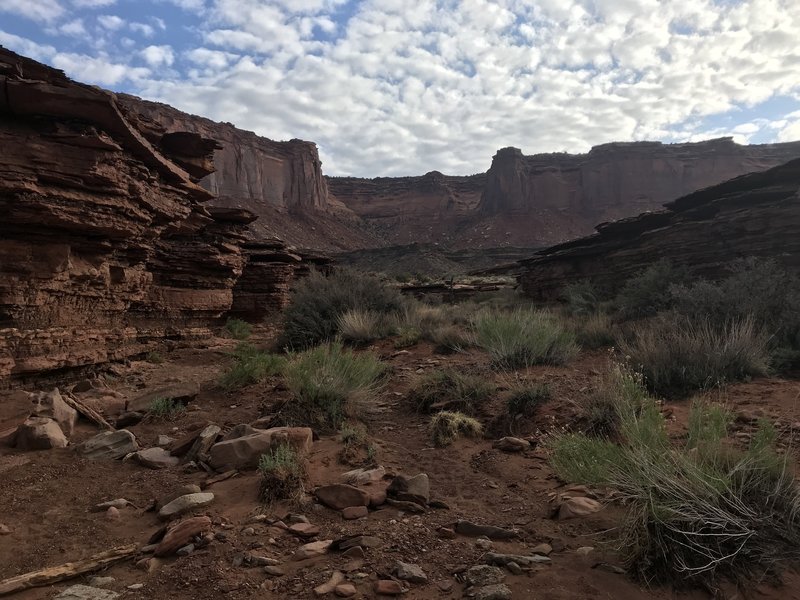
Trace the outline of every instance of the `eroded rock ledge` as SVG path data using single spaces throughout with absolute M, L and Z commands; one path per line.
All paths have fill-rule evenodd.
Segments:
M 163 131 L 158 137 L 140 118 L 120 105 L 112 93 L 71 81 L 62 73 L 0 47 L 0 379 L 86 366 L 145 352 L 159 340 L 207 336 L 207 327 L 232 307 L 234 287 L 247 261 L 242 249 L 246 228 L 255 217 L 246 210 L 202 206 L 214 196 L 196 183 L 213 171 L 212 156 L 220 145 L 196 132 Z M 273 295 L 285 295 L 289 276 L 273 264 L 272 271 L 280 273 L 281 286 L 269 289 Z
M 600 288 L 615 289 L 630 277 L 659 259 L 667 259 L 700 275 L 714 277 L 735 259 L 753 256 L 774 258 L 793 270 L 800 267 L 800 166 L 800 158 L 766 171 L 742 176 L 682 197 L 666 205 L 664 210 L 600 225 L 595 234 L 544 250 L 532 258 L 521 262 L 520 282 L 526 295 L 543 300 L 555 300 L 566 285 L 585 279 L 594 281 Z

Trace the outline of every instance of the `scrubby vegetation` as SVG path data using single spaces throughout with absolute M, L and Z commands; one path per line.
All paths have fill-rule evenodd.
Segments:
M 479 437 L 482 433 L 482 426 L 477 420 L 466 415 L 460 412 L 442 411 L 432 417 L 429 427 L 434 445 L 437 447 L 445 447 L 451 444 L 460 437 Z
M 157 398 L 152 401 L 148 407 L 147 415 L 150 419 L 159 420 L 173 420 L 183 415 L 186 411 L 185 405 L 179 401 L 168 398 Z
M 232 338 L 239 340 L 245 340 L 251 336 L 252 332 L 252 326 L 245 321 L 235 318 L 228 318 L 225 327 L 226 330 Z
M 374 311 L 358 309 L 350 309 L 339 317 L 338 322 L 338 329 L 344 341 L 353 344 L 365 344 L 384 337 L 388 333 L 388 328 L 381 314 Z
M 742 580 L 776 572 L 785 564 L 800 557 L 800 515 L 800 494 L 788 463 L 774 451 L 775 430 L 763 423 L 748 449 L 737 449 L 727 435 L 729 416 L 723 408 L 702 403 L 692 405 L 688 433 L 682 443 L 672 443 L 667 434 L 664 419 L 656 403 L 647 396 L 637 377 L 621 369 L 616 372 L 620 389 L 629 391 L 614 398 L 620 435 L 619 443 L 578 433 L 557 434 L 550 440 L 551 464 L 560 478 L 572 482 L 605 485 L 615 489 L 630 512 L 621 531 L 620 549 L 631 572 L 646 582 L 674 584 L 678 586 L 701 585 L 712 588 L 723 578 Z
M 445 410 L 458 410 L 470 414 L 474 414 L 478 408 L 489 399 L 494 391 L 494 386 L 487 382 L 486 378 L 458 372 L 454 370 L 441 370 L 428 373 L 419 378 L 409 393 L 409 398 L 419 412 L 431 412 Z
M 655 263 L 627 281 L 625 285 L 620 289 L 613 302 L 615 309 L 623 319 L 634 319 L 651 316 L 671 307 L 672 303 L 672 287 L 684 282 L 687 276 L 685 271 L 676 268 L 668 261 L 662 260 Z
M 268 377 L 280 374 L 286 361 L 285 356 L 263 352 L 250 343 L 243 342 L 239 344 L 232 354 L 233 363 L 223 374 L 220 380 L 220 386 L 226 390 L 235 390 L 260 381 Z
M 647 387 L 654 393 L 664 397 L 683 397 L 695 390 L 705 389 L 725 383 L 767 374 L 769 370 L 768 336 L 757 326 L 751 317 L 717 326 L 706 320 L 693 321 L 681 316 L 661 318 L 636 326 L 628 339 L 621 341 L 620 348 L 634 366 L 643 373 Z
M 306 474 L 305 464 L 294 449 L 288 444 L 281 444 L 272 449 L 268 453 L 261 456 L 258 467 L 261 477 L 259 497 L 262 502 L 269 505 L 281 500 L 293 500 L 299 498 L 303 491 Z
M 578 352 L 574 334 L 566 330 L 554 315 L 543 310 L 517 309 L 510 312 L 483 312 L 474 319 L 473 326 L 477 345 L 489 352 L 492 364 L 496 368 L 513 370 L 539 364 L 564 364 Z
M 569 324 L 575 335 L 577 342 L 581 347 L 591 349 L 613 346 L 616 340 L 615 329 L 611 318 L 607 313 L 598 312 L 583 316 L 577 316 L 573 317 Z
M 337 430 L 347 415 L 352 413 L 357 407 L 374 399 L 380 387 L 380 379 L 385 367 L 376 357 L 369 353 L 357 353 L 344 349 L 341 343 L 335 342 L 322 345 L 293 356 L 284 367 L 284 378 L 294 398 L 284 410 L 296 422 L 326 430 Z
M 328 276 L 317 273 L 313 273 L 298 284 L 291 297 L 290 303 L 284 312 L 284 324 L 280 345 L 295 350 L 307 349 L 319 343 L 333 340 L 340 331 L 340 319 L 349 311 L 363 311 L 380 315 L 389 315 L 399 312 L 404 304 L 402 298 L 397 290 L 387 285 L 376 277 L 346 269 L 338 269 Z
M 550 398 L 551 394 L 550 387 L 545 383 L 537 383 L 515 382 L 511 387 L 509 394 L 506 400 L 506 411 L 508 416 L 512 418 L 520 416 L 529 417 L 533 416 L 540 405 Z

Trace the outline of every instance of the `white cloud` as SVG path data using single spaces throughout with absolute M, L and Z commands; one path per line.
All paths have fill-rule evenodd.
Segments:
M 38 22 L 51 23 L 57 20 L 65 14 L 65 10 L 58 0 L 0 0 L 0 12 L 6 12 L 18 15 Z
M 166 45 L 159 46 L 151 45 L 141 51 L 141 56 L 149 66 L 155 68 L 163 66 L 171 66 L 174 61 L 174 54 L 172 49 L 170 46 Z
M 84 24 L 82 19 L 74 19 L 59 26 L 58 31 L 64 35 L 78 37 L 86 36 L 87 34 Z
M 72 0 L 72 5 L 77 8 L 97 8 L 110 6 L 115 4 L 117 0 Z
M 104 57 L 90 57 L 85 55 L 69 53 L 59 53 L 54 56 L 51 61 L 56 68 L 62 69 L 72 77 L 81 81 L 106 86 L 115 86 L 126 80 L 135 81 L 149 76 L 151 72 L 144 68 L 133 68 L 128 65 L 114 62 Z
M 134 22 L 129 24 L 129 28 L 133 31 L 139 33 L 147 38 L 152 37 L 155 33 L 154 27 L 148 24 L 138 22 Z
M 111 31 L 115 31 L 120 29 L 125 26 L 125 21 L 121 18 L 115 15 L 101 15 L 97 17 L 98 23 L 104 28 Z

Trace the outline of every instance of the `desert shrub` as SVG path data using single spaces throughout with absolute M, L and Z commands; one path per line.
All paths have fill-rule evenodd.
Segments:
M 162 364 L 164 361 L 164 357 L 160 352 L 156 351 L 150 351 L 145 355 L 145 360 L 153 364 Z
M 148 407 L 147 414 L 151 419 L 160 420 L 173 420 L 181 416 L 186 412 L 186 408 L 184 404 L 177 400 L 166 398 L 157 398 L 152 401 Z
M 718 326 L 734 320 L 752 319 L 771 335 L 770 348 L 774 363 L 778 368 L 794 366 L 800 357 L 800 279 L 796 273 L 790 272 L 773 260 L 749 258 L 737 261 L 732 265 L 728 276 L 717 281 L 700 280 L 693 283 L 672 287 L 675 311 L 693 320 L 706 320 Z
M 562 293 L 563 300 L 566 304 L 567 310 L 571 315 L 588 316 L 597 313 L 600 309 L 601 300 L 598 292 L 592 283 L 586 279 L 566 286 Z
M 683 282 L 686 277 L 686 271 L 673 267 L 667 260 L 662 260 L 653 264 L 628 280 L 619 291 L 612 303 L 623 319 L 634 319 L 651 316 L 669 308 L 673 302 L 671 288 Z
M 460 437 L 479 437 L 482 433 L 482 426 L 477 420 L 459 412 L 442 411 L 433 416 L 431 419 L 429 427 L 433 442 L 436 447 L 446 447 Z
M 387 335 L 389 330 L 383 319 L 382 315 L 374 311 L 355 309 L 351 309 L 340 316 L 338 320 L 338 328 L 342 338 L 344 341 L 355 344 L 365 344 L 384 337 Z
M 360 423 L 344 423 L 339 430 L 339 439 L 342 443 L 342 447 L 338 454 L 338 458 L 341 463 L 355 466 L 362 466 L 374 464 L 376 451 L 374 446 L 369 443 L 368 433 L 366 427 Z
M 482 312 L 473 322 L 476 344 L 489 352 L 493 366 L 502 369 L 517 369 L 539 364 L 563 364 L 578 352 L 574 334 L 566 330 L 555 316 L 545 311 L 528 309 L 519 309 L 509 313 L 493 312 Z
M 419 412 L 431 412 L 444 409 L 456 409 L 471 414 L 491 396 L 495 388 L 487 382 L 485 378 L 458 372 L 454 370 L 441 370 L 428 373 L 420 377 L 409 392 L 409 398 Z
M 345 417 L 360 405 L 374 399 L 380 387 L 379 381 L 384 371 L 384 365 L 371 353 L 357 354 L 343 348 L 340 343 L 328 343 L 295 355 L 285 366 L 284 375 L 287 385 L 293 396 L 293 400 L 284 410 L 302 424 L 329 430 L 338 428 Z
M 652 392 L 665 397 L 683 397 L 693 391 L 709 388 L 727 382 L 738 381 L 750 376 L 767 375 L 769 367 L 768 336 L 758 328 L 752 318 L 730 322 L 718 328 L 707 321 L 694 322 L 682 317 L 665 317 L 635 326 L 631 337 L 620 342 L 620 348 L 629 358 L 632 365 L 641 370 L 647 386 Z
M 252 326 L 245 321 L 235 318 L 228 318 L 225 325 L 225 329 L 234 339 L 243 340 L 249 338 L 252 332 Z
M 223 374 L 220 380 L 220 386 L 227 390 L 235 390 L 260 381 L 268 377 L 280 374 L 286 360 L 284 356 L 263 352 L 251 344 L 245 342 L 239 344 L 231 355 L 233 362 Z
M 545 383 L 538 383 L 530 384 L 523 382 L 517 382 L 511 388 L 509 395 L 506 400 L 506 411 L 508 416 L 513 417 L 519 416 L 530 417 L 534 415 L 539 406 L 551 397 L 551 391 L 549 386 Z
M 434 344 L 436 353 L 447 354 L 458 352 L 462 352 L 470 345 L 471 341 L 465 331 L 460 327 L 456 325 L 445 325 L 433 329 L 426 338 Z
M 259 495 L 261 501 L 266 504 L 271 504 L 277 501 L 297 499 L 301 496 L 306 474 L 304 462 L 289 444 L 280 444 L 261 456 L 259 462 L 258 469 L 261 475 L 261 479 Z
M 650 401 L 647 392 L 644 388 L 641 375 L 619 364 L 613 364 L 608 372 L 601 381 L 599 386 L 589 397 L 581 412 L 581 419 L 585 433 L 593 437 L 616 439 L 620 432 L 620 418 L 621 406 L 625 405 L 627 412 L 640 411 L 642 406 Z
M 726 436 L 729 416 L 723 408 L 699 402 L 691 407 L 686 442 L 677 445 L 670 442 L 658 406 L 641 391 L 632 395 L 644 401 L 631 403 L 620 398 L 616 406 L 622 435 L 620 444 L 576 433 L 555 435 L 548 443 L 553 468 L 561 478 L 572 482 L 602 485 L 614 488 L 629 511 L 620 532 L 619 548 L 631 573 L 647 582 L 715 587 L 721 578 L 744 580 L 777 572 L 781 565 L 800 558 L 800 493 L 786 463 L 774 450 L 775 430 L 762 425 L 747 450 L 736 449 Z M 626 384 L 636 384 L 635 377 Z
M 420 330 L 413 326 L 405 325 L 396 328 L 395 332 L 396 334 L 396 338 L 394 344 L 395 348 L 399 349 L 408 348 L 418 344 L 422 337 Z
M 339 269 L 327 276 L 317 273 L 313 273 L 301 281 L 293 292 L 289 304 L 284 312 L 283 332 L 280 341 L 282 346 L 298 350 L 306 349 L 319 343 L 333 339 L 339 331 L 339 318 L 350 310 L 368 311 L 383 315 L 387 315 L 399 311 L 402 307 L 402 298 L 397 290 L 388 286 L 376 277 L 345 269 Z
M 615 336 L 611 316 L 600 312 L 580 317 L 575 317 L 573 326 L 578 344 L 585 348 L 594 349 L 611 346 L 615 343 Z

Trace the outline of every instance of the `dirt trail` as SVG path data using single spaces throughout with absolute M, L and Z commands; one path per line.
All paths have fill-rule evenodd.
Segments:
M 553 545 L 552 562 L 517 576 L 507 572 L 505 582 L 519 600 L 707 598 L 702 592 L 680 595 L 665 589 L 644 589 L 624 576 L 595 567 L 599 563 L 620 564 L 617 556 L 607 546 L 625 511 L 612 504 L 590 517 L 561 521 L 552 519 L 549 494 L 561 488 L 540 450 L 511 454 L 492 449 L 491 440 L 461 441 L 446 449 L 433 448 L 427 430 L 427 417 L 414 413 L 405 395 L 420 371 L 446 367 L 495 376 L 485 371 L 486 357 L 478 351 L 442 356 L 423 345 L 399 353 L 385 342 L 373 348 L 391 368 L 390 380 L 376 404 L 361 411 L 379 463 L 390 473 L 429 474 L 432 498 L 444 501 L 450 509 L 430 509 L 422 515 L 404 513 L 389 505 L 371 512 L 366 519 L 345 522 L 339 513 L 308 500 L 299 506 L 275 506 L 265 514 L 301 513 L 322 529 L 319 539 L 334 539 L 357 534 L 375 535 L 381 542 L 358 561 L 335 554 L 293 563 L 288 558 L 303 542 L 280 529 L 248 520 L 265 510 L 258 504 L 258 474 L 249 471 L 210 487 L 215 501 L 197 513 L 211 516 L 219 539 L 188 556 L 161 560 L 158 568 L 149 574 L 130 561 L 109 568 L 104 574 L 116 578 L 110 588 L 126 598 L 188 599 L 315 598 L 314 587 L 327 581 L 334 570 L 346 571 L 361 598 L 373 598 L 372 585 L 377 576 L 387 576 L 397 559 L 420 565 L 428 576 L 428 584 L 411 584 L 403 597 L 417 599 L 462 599 L 465 588 L 455 574 L 481 562 L 484 552 L 472 537 L 441 538 L 436 529 L 461 519 L 520 531 L 518 540 L 492 542 L 493 552 L 525 554 L 541 542 Z M 186 484 L 202 484 L 209 476 L 201 470 L 187 471 L 181 466 L 160 470 L 146 469 L 132 461 L 91 461 L 79 457 L 71 448 L 27 453 L 0 448 L 0 522 L 12 529 L 9 535 L 0 535 L 0 579 L 87 556 L 126 543 L 144 543 L 161 525 L 155 513 L 144 511 L 153 501 Z M 161 433 L 177 438 L 212 421 L 224 428 L 253 421 L 286 400 L 288 391 L 275 379 L 227 394 L 214 385 L 235 342 L 220 338 L 204 348 L 182 349 L 165 354 L 165 363 L 134 362 L 106 380 L 123 402 L 164 385 L 194 383 L 201 390 L 184 415 L 174 421 L 143 423 L 130 427 L 143 447 L 153 446 Z M 585 353 L 567 367 L 536 367 L 525 376 L 549 383 L 554 394 L 534 420 L 517 433 L 523 437 L 556 424 L 568 424 L 607 364 L 605 352 Z M 727 388 L 724 399 L 736 410 L 768 415 L 788 424 L 796 420 L 798 383 L 773 378 Z M 340 442 L 333 436 L 316 441 L 309 459 L 309 487 L 338 482 L 342 473 L 354 467 L 339 462 Z M 9 391 L 0 395 L 0 431 L 16 424 L 27 414 L 26 401 Z M 238 554 L 247 551 L 279 560 L 287 575 L 271 579 L 261 569 L 233 565 Z M 783 588 L 761 585 L 754 596 L 762 598 L 800 598 L 800 577 L 790 573 Z M 135 505 L 121 510 L 119 520 L 89 509 L 97 503 L 123 496 Z M 20 600 L 51 598 L 73 583 L 86 583 L 89 577 L 16 594 Z M 70 442 L 74 445 L 98 432 L 92 425 L 81 422 Z M 481 419 L 487 423 L 500 409 L 498 399 L 486 407 Z M 675 404 L 676 420 L 685 417 L 687 403 Z M 576 549 L 589 546 L 596 549 L 583 557 Z

